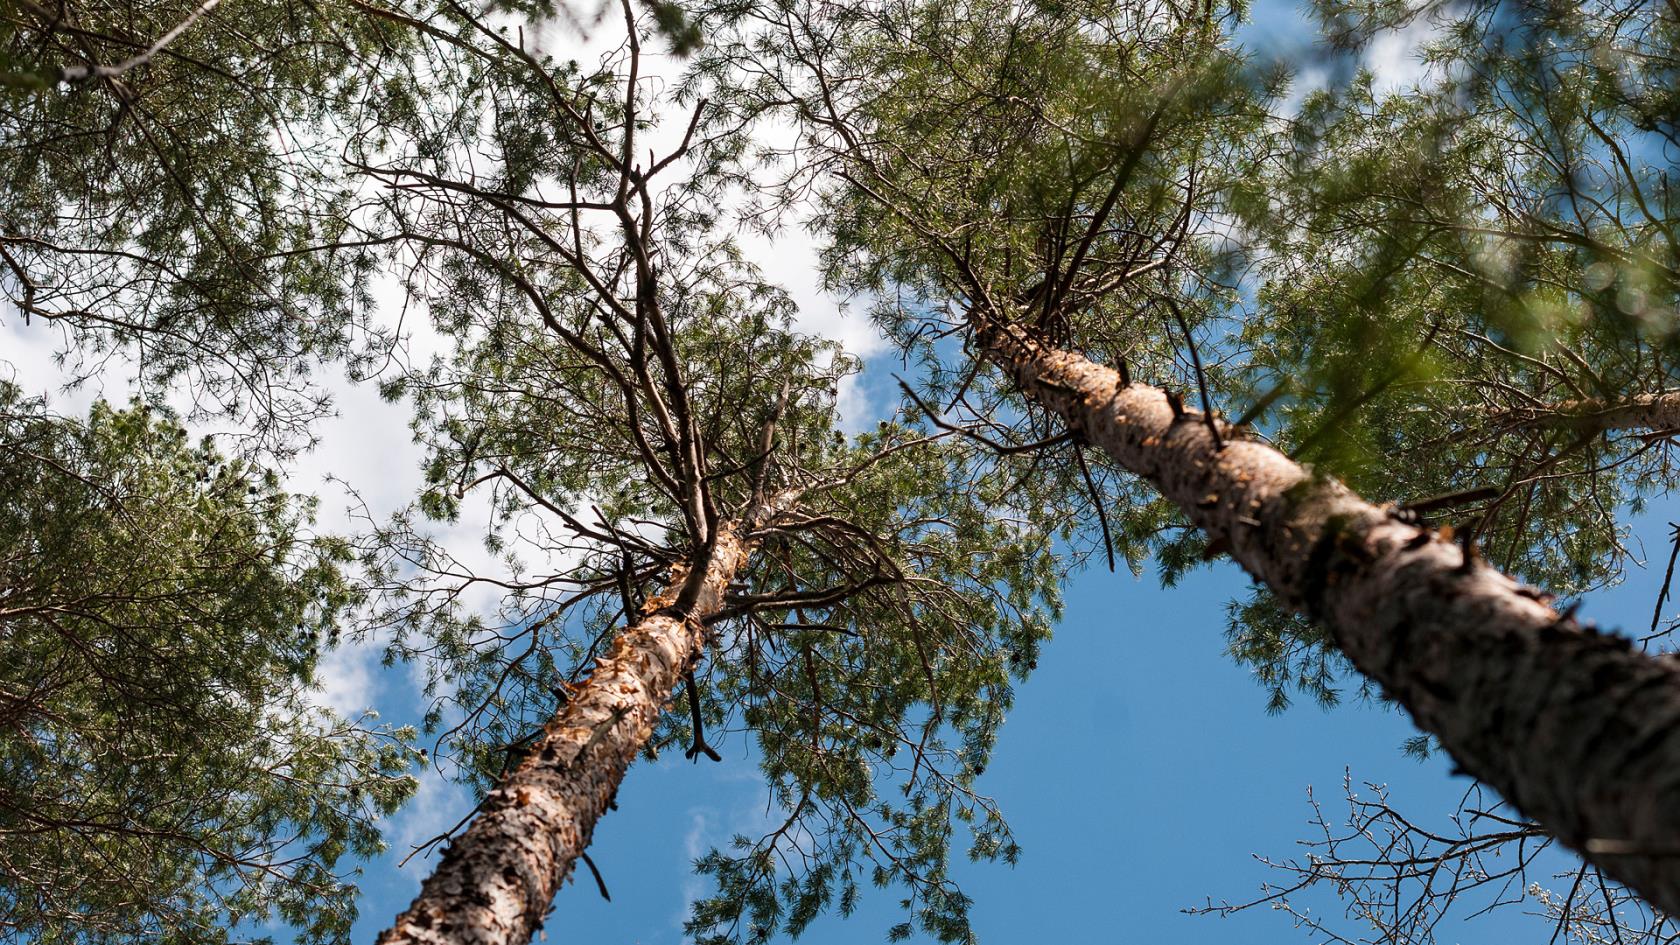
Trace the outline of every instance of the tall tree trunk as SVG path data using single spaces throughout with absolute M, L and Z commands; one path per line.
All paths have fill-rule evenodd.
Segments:
M 1117 372 L 1078 355 L 1046 346 L 1017 326 L 976 326 L 983 354 L 1009 372 L 1027 397 L 1054 412 L 1123 467 L 1151 482 L 1210 537 L 1289 605 L 1324 622 L 1353 664 L 1404 705 L 1420 727 L 1434 734 L 1465 771 L 1485 781 L 1559 839 L 1672 915 L 1680 912 L 1680 663 L 1639 653 L 1627 639 L 1600 634 L 1549 608 L 1546 594 L 1520 585 L 1452 544 L 1359 497 L 1335 480 L 1314 476 L 1273 448 L 1221 423 L 1221 449 L 1202 414 L 1175 408 L 1161 388 L 1123 383 Z
M 1663 391 L 1630 396 L 1623 400 L 1606 400 L 1596 399 L 1565 401 L 1543 409 L 1517 409 L 1507 412 L 1519 426 L 1560 426 L 1586 433 L 1616 430 L 1642 430 L 1657 433 L 1680 431 L 1680 391 Z
M 610 650 L 561 711 L 547 723 L 526 758 L 489 794 L 467 831 L 449 845 L 413 903 L 377 941 L 383 945 L 430 943 L 456 945 L 522 945 L 530 940 L 555 895 L 590 842 L 595 824 L 611 803 L 630 764 L 645 745 L 679 682 L 699 661 L 705 640 L 704 620 L 722 610 L 729 586 L 745 566 L 754 544 L 742 538 L 758 523 L 753 521 L 720 526 L 695 603 L 682 614 L 672 604 L 686 579 L 680 566 L 665 594 L 649 603 L 645 617 L 619 633 Z

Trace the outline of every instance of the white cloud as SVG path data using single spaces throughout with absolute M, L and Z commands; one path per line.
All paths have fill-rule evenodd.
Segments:
M 372 641 L 350 641 L 324 653 L 317 666 L 315 701 L 345 717 L 355 719 L 376 706 L 380 646 Z
M 135 371 L 132 360 L 119 352 L 101 356 L 83 369 L 87 379 L 79 384 L 71 369 L 76 365 L 60 363 L 58 354 L 66 348 L 66 334 L 59 326 L 39 318 L 27 323 L 10 303 L 0 303 L 0 379 L 16 382 L 27 395 L 44 397 L 53 409 L 68 416 L 84 415 L 96 400 L 103 398 L 121 404 L 133 394 Z
M 443 777 L 435 766 L 429 766 L 421 773 L 419 787 L 415 795 L 394 817 L 387 830 L 387 837 L 400 860 L 415 846 L 433 839 L 452 827 L 472 808 L 472 798 L 466 787 Z M 417 856 L 409 864 L 422 863 L 436 856 L 440 844 L 422 856 Z M 415 871 L 416 885 L 423 873 Z
M 1427 17 L 1420 16 L 1402 28 L 1382 32 L 1373 39 L 1365 54 L 1364 65 L 1373 73 L 1375 90 L 1380 94 L 1400 92 L 1420 86 L 1433 79 L 1431 66 L 1422 59 L 1423 47 L 1438 38 L 1442 27 Z
M 1286 93 L 1276 107 L 1276 114 L 1282 117 L 1292 118 L 1298 115 L 1306 97 L 1314 92 L 1324 89 L 1329 85 L 1331 73 L 1326 69 L 1315 66 L 1308 66 L 1292 74 Z
M 866 359 L 887 349 L 887 341 L 866 314 L 866 305 L 844 299 L 823 287 L 818 266 L 818 242 L 798 220 L 769 235 L 745 228 L 737 238 L 746 257 L 764 270 L 767 276 L 785 289 L 798 308 L 795 325 L 798 330 L 839 343 L 848 354 Z M 858 374 L 843 378 L 838 388 L 836 406 L 842 431 L 856 432 L 880 417 Z
M 736 787 L 727 792 L 735 798 L 726 811 L 715 805 L 691 807 L 689 811 L 690 823 L 682 838 L 685 857 L 691 862 L 715 848 L 734 853 L 731 845 L 734 837 L 743 836 L 756 841 L 781 828 L 790 812 L 775 803 L 771 792 L 754 763 L 733 772 L 713 774 L 721 782 L 732 782 L 740 786 L 751 785 L 750 789 L 743 792 Z M 693 904 L 711 890 L 709 878 L 690 872 L 683 881 L 681 906 L 674 919 L 679 931 L 691 914 Z M 778 840 L 784 852 L 790 854 L 797 863 L 799 851 L 812 856 L 817 851 L 817 839 L 801 825 L 791 829 Z
M 343 486 L 334 484 L 334 479 L 354 488 L 376 520 L 390 515 L 413 500 L 422 484 L 420 448 L 412 441 L 407 403 L 386 403 L 372 384 L 354 384 L 341 380 L 329 385 L 336 413 L 315 427 L 320 439 L 316 448 L 300 456 L 287 472 L 288 482 L 296 489 L 322 495 L 320 527 L 329 531 L 342 531 L 352 527 Z
M 687 862 L 693 862 L 720 842 L 711 838 L 714 832 L 718 816 L 715 809 L 708 807 L 690 809 L 690 825 L 683 838 L 683 848 Z M 681 887 L 681 903 L 673 919 L 674 924 L 680 935 L 685 924 L 692 914 L 694 904 L 704 896 L 708 889 L 706 880 L 691 870 L 684 877 Z M 727 842 L 728 838 L 724 837 L 721 842 Z

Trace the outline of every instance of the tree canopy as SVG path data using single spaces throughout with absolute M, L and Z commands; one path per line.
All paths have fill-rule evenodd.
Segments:
M 207 441 L 194 446 L 176 418 L 140 405 L 121 410 L 100 403 L 86 419 L 59 417 L 9 384 L 0 387 L 0 464 L 8 486 L 0 506 L 0 620 L 7 657 L 0 672 L 0 839 L 0 885 L 7 939 L 46 941 L 221 941 L 229 924 L 278 918 L 308 941 L 341 941 L 355 912 L 354 862 L 383 848 L 378 821 L 413 792 L 411 732 L 378 725 L 372 717 L 344 718 L 314 704 L 310 682 L 321 649 L 335 639 L 356 591 L 343 574 L 348 547 L 308 535 L 307 506 L 283 491 L 275 473 L 222 455 Z
M 789 299 L 742 256 L 713 209 L 728 196 L 741 128 L 726 112 L 648 91 L 638 78 L 644 55 L 634 41 L 610 53 L 594 72 L 549 62 L 516 46 L 506 34 L 458 9 L 439 15 L 462 31 L 447 47 L 485 111 L 484 134 L 451 150 L 391 148 L 365 172 L 394 186 L 383 224 L 405 248 L 410 297 L 426 302 L 451 346 L 429 368 L 389 380 L 388 394 L 413 397 L 431 485 L 413 514 L 446 519 L 482 491 L 495 512 L 490 544 L 506 553 L 506 574 L 466 576 L 404 516 L 368 543 L 390 596 L 381 620 L 399 627 L 396 653 L 428 662 L 448 725 L 447 754 L 489 788 L 533 729 L 555 712 L 556 690 L 579 702 L 592 690 L 592 657 L 612 651 L 615 630 L 682 601 L 724 533 L 751 548 L 706 619 L 711 646 L 677 708 L 646 736 L 647 751 L 683 738 L 704 753 L 700 725 L 750 728 L 784 826 L 702 861 L 720 887 L 697 911 L 692 930 L 704 939 L 765 941 L 780 928 L 798 932 L 829 902 L 851 903 L 867 883 L 909 887 L 908 923 L 951 941 L 967 937 L 964 899 L 949 886 L 946 863 L 956 824 L 972 820 L 976 855 L 1011 858 L 1014 845 L 993 804 L 973 789 L 1010 700 L 1010 681 L 1028 673 L 1056 606 L 1054 538 L 1067 530 L 1017 470 L 980 461 L 973 445 L 901 417 L 849 438 L 836 427 L 836 392 L 856 363 L 836 346 L 793 330 Z M 494 617 L 458 607 L 462 584 L 491 579 L 509 592 Z M 442 114 L 419 114 L 404 139 L 433 140 Z M 674 124 L 669 154 L 629 159 Z
M 413 37 L 349 3 L 265 3 L 224 9 L 215 2 L 36 3 L 16 0 L 0 16 L 0 120 L 6 130 L 0 153 L 8 181 L 0 200 L 0 261 L 7 296 L 20 322 L 59 328 L 67 382 L 127 362 L 143 378 L 148 398 L 162 404 L 175 392 L 200 413 L 237 417 L 239 430 L 261 447 L 287 449 L 309 439 L 309 421 L 325 409 L 318 383 L 322 366 L 347 357 L 382 358 L 389 342 L 370 320 L 368 308 L 379 256 L 346 236 L 360 201 L 340 158 L 342 129 L 361 111 L 400 109 L 415 88 L 405 83 Z

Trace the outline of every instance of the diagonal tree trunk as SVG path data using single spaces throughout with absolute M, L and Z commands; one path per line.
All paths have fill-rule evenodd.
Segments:
M 1512 410 L 1507 413 L 1520 427 L 1559 426 L 1585 433 L 1619 430 L 1640 430 L 1658 433 L 1680 431 L 1680 391 L 1661 391 L 1630 396 L 1622 400 L 1593 399 L 1565 401 L 1546 408 Z
M 722 611 L 728 591 L 756 548 L 750 533 L 793 499 L 786 492 L 771 504 L 758 504 L 746 520 L 719 526 L 694 603 L 685 610 L 675 605 L 687 578 L 680 564 L 666 592 L 648 603 L 643 619 L 619 633 L 610 650 L 561 711 L 547 723 L 524 760 L 489 794 L 467 831 L 450 844 L 413 903 L 377 941 L 382 944 L 521 945 L 531 939 L 556 894 L 591 841 L 594 826 L 611 803 L 626 772 L 671 701 L 674 689 L 701 658 L 706 636 L 705 620 Z
M 1553 835 L 1669 913 L 1680 913 L 1680 663 L 1641 654 L 1624 638 L 1600 634 L 1549 608 L 1546 594 L 1520 585 L 1447 541 L 1364 500 L 1334 480 L 1313 475 L 1275 449 L 1221 423 L 1222 449 L 1203 415 L 1178 408 L 1159 387 L 1123 383 L 1117 372 L 1079 355 L 1045 346 L 1018 326 L 984 324 L 975 316 L 980 351 L 1010 374 L 1027 397 L 1053 412 L 1125 468 L 1149 481 L 1288 605 L 1323 621 L 1350 660 L 1406 707 L 1419 726 L 1435 735 L 1464 770 L 1490 784 Z

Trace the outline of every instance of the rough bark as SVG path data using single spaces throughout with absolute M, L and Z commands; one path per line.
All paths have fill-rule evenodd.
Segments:
M 1151 482 L 1210 537 L 1289 605 L 1324 622 L 1352 663 L 1406 707 L 1420 727 L 1434 734 L 1463 770 L 1492 785 L 1526 815 L 1667 913 L 1680 913 L 1680 671 L 1673 659 L 1644 656 L 1625 638 L 1601 634 L 1548 607 L 1546 594 L 1520 585 L 1452 544 L 1359 497 L 1335 480 L 1317 477 L 1273 448 L 1221 423 L 1221 449 L 1202 414 L 1176 407 L 1161 388 L 1123 383 L 1117 372 L 1080 356 L 1043 345 L 1017 327 L 980 329 L 980 349 L 1012 376 L 1026 396 L 1054 412 L 1123 467 Z
M 1599 432 L 1617 430 L 1641 430 L 1656 433 L 1680 431 L 1680 391 L 1665 391 L 1632 396 L 1620 401 L 1597 399 L 1566 401 L 1542 410 L 1518 410 L 1511 413 L 1521 426 L 1562 426 L 1582 432 Z
M 721 611 L 729 585 L 745 565 L 753 545 L 739 537 L 750 528 L 720 527 L 694 606 L 681 614 L 671 605 L 686 576 L 679 567 L 666 594 L 647 603 L 642 620 L 618 633 L 610 650 L 533 743 L 530 753 L 487 797 L 467 831 L 449 845 L 413 903 L 377 941 L 383 945 L 521 945 L 531 939 L 580 854 L 589 846 L 595 824 L 611 803 L 628 768 L 647 741 L 682 678 L 700 660 L 705 640 L 704 619 Z

